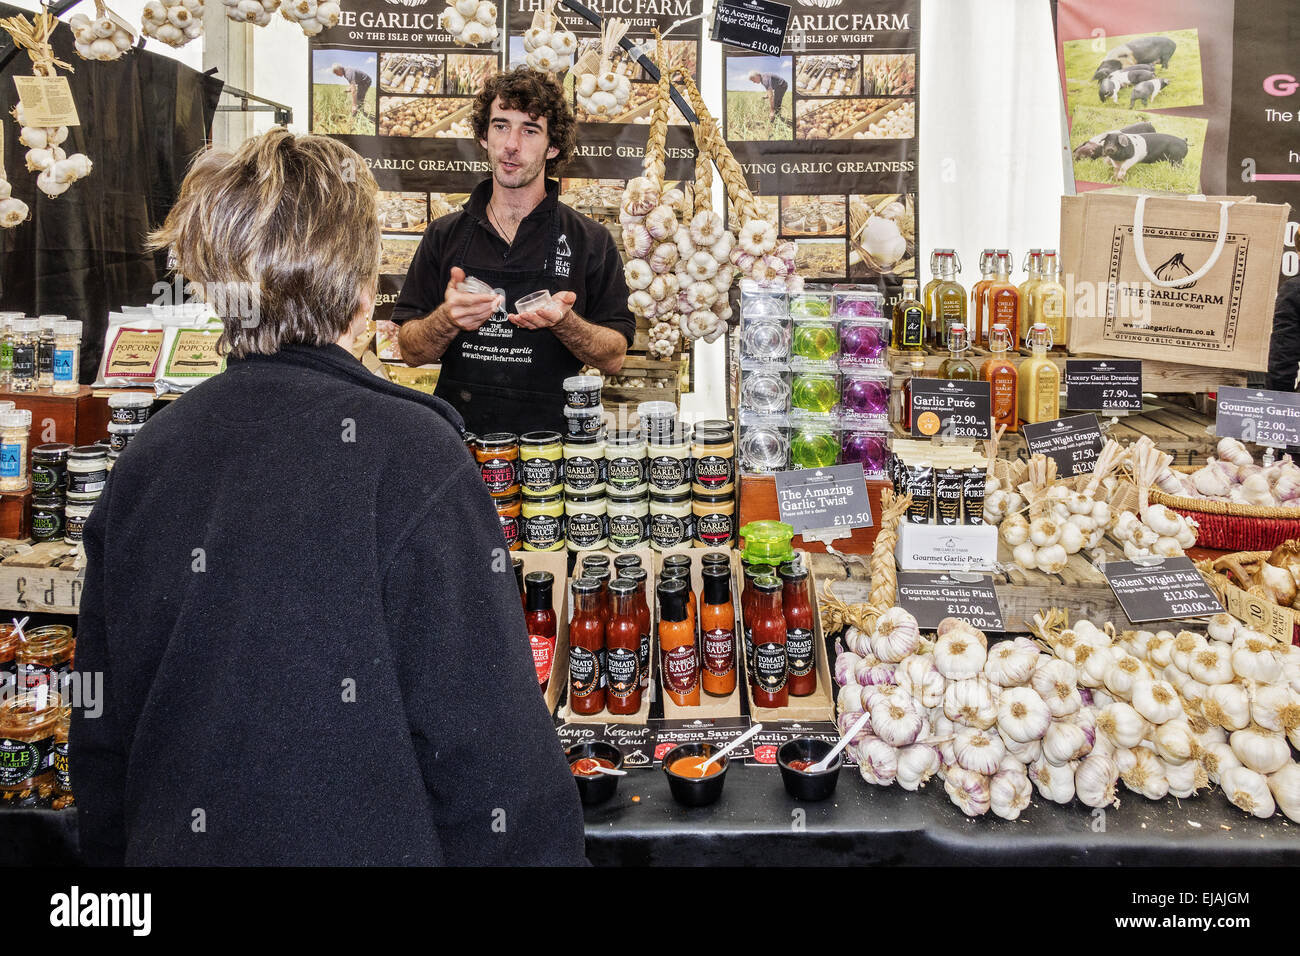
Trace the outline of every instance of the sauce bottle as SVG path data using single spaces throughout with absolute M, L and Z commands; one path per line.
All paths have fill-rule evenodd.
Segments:
M 1018 288 L 1018 311 L 1021 318 L 1021 330 L 1025 336 L 1024 340 L 1027 345 L 1029 329 L 1032 323 L 1030 304 L 1030 295 L 1040 280 L 1040 267 L 1042 255 L 1042 249 L 1032 249 L 1027 253 L 1025 266 L 1027 273 L 1027 278 Z M 1021 341 L 1018 337 L 1017 344 Z
M 525 603 L 525 617 L 531 650 L 540 688 L 544 693 L 549 684 L 556 640 L 557 619 L 553 604 L 553 591 L 554 577 L 550 572 L 530 572 L 525 579 L 527 591 Z
M 608 569 L 594 566 L 588 569 L 584 569 L 582 576 L 598 583 L 599 587 L 599 601 L 600 613 L 607 624 L 610 618 L 612 605 L 608 589 L 610 581 L 610 573 Z
M 809 572 L 799 561 L 782 564 L 779 573 L 783 586 L 781 601 L 786 627 L 786 655 L 788 663 L 788 691 L 791 696 L 808 696 L 815 693 L 817 684 L 813 624 L 813 611 L 808 594 Z
M 1034 423 L 1054 420 L 1059 417 L 1059 402 L 1060 372 L 1058 366 L 1046 354 L 1052 343 L 1051 332 L 1045 323 L 1035 323 L 1031 328 L 1028 338 L 1033 354 L 1021 364 L 1019 371 L 1018 396 L 1019 414 L 1023 422 Z
M 522 558 L 515 557 L 512 562 L 517 585 L 520 595 L 522 607 L 527 611 L 527 602 L 525 594 L 525 586 L 524 563 Z
M 973 364 L 967 357 L 969 346 L 965 325 L 957 322 L 950 327 L 948 342 L 950 356 L 941 363 L 937 378 L 964 381 L 976 381 L 977 374 Z
M 608 586 L 613 603 L 612 616 L 606 631 L 607 708 L 611 714 L 627 715 L 636 713 L 641 708 L 642 686 L 640 676 L 640 624 L 635 603 L 637 584 L 629 579 L 617 579 Z
M 756 706 L 770 708 L 785 707 L 788 702 L 788 662 L 786 650 L 787 628 L 782 609 L 782 584 L 774 575 L 764 573 L 753 580 L 755 592 L 753 618 L 754 664 L 754 682 L 753 701 Z
M 731 592 L 730 569 L 721 565 L 711 565 L 703 568 L 703 592 L 700 610 L 700 620 L 703 646 L 702 663 L 702 684 L 705 693 L 717 696 L 729 696 L 736 687 L 735 630 L 735 616 Z
M 744 579 L 741 599 L 743 643 L 747 678 L 752 692 L 756 688 L 754 668 L 754 638 L 753 625 L 757 593 L 753 585 L 755 578 L 771 570 L 765 566 L 745 564 L 743 570 Z
M 987 292 L 993 281 L 995 250 L 986 248 L 981 253 L 979 259 L 979 268 L 982 278 L 972 286 L 970 297 L 970 312 L 972 337 L 975 344 L 982 345 L 986 340 L 988 332 L 988 309 Z
M 620 578 L 631 581 L 636 584 L 637 589 L 634 604 L 640 631 L 640 681 L 643 689 L 649 686 L 651 655 L 651 613 L 648 605 L 646 585 L 648 574 L 642 567 L 626 567 L 620 574 Z
M 914 355 L 909 364 L 909 375 L 904 384 L 903 390 L 901 419 L 906 429 L 910 432 L 912 425 L 911 383 L 913 378 L 925 377 L 925 355 Z
M 939 338 L 938 309 L 937 304 L 933 296 L 934 291 L 942 281 L 940 266 L 940 258 L 952 250 L 944 249 L 936 249 L 931 252 L 930 263 L 931 280 L 922 288 L 921 299 L 924 307 L 926 324 L 925 345 L 935 345 Z
M 696 606 L 696 600 L 691 581 L 689 563 L 685 565 L 680 564 L 664 565 L 660 577 L 661 582 L 671 580 L 681 580 L 687 589 L 686 609 L 693 632 L 697 622 Z
M 997 323 L 992 328 L 989 346 L 993 354 L 980 368 L 980 379 L 990 382 L 991 410 L 995 426 L 1004 424 L 1009 432 L 1018 430 L 1018 371 L 1008 357 L 1014 339 L 1005 324 Z
M 917 298 L 917 282 L 913 279 L 903 280 L 903 294 L 893 311 L 893 343 L 896 350 L 904 352 L 924 352 L 926 336 L 924 306 Z
M 629 554 L 621 554 L 614 558 L 613 565 L 615 570 L 616 576 L 624 576 L 625 571 L 632 568 L 639 568 L 643 565 L 640 555 L 628 553 Z
M 679 579 L 662 580 L 657 590 L 660 608 L 658 637 L 660 646 L 662 679 L 665 692 L 678 706 L 697 706 L 700 702 L 699 669 L 693 626 L 687 617 L 687 586 Z
M 998 324 L 1005 325 L 1009 332 L 1013 343 L 1019 341 L 1020 316 L 1019 303 L 1019 291 L 1010 278 L 1011 258 L 1008 250 L 998 250 L 994 260 L 995 274 L 987 293 L 988 315 L 988 326 L 980 330 L 979 345 L 984 346 L 989 342 L 988 336 L 992 327 Z
M 581 715 L 594 715 L 605 707 L 605 623 L 603 585 L 600 581 L 585 577 L 574 580 L 571 585 L 573 616 L 569 624 L 569 704 L 572 712 Z
M 957 275 L 960 268 L 960 262 L 955 252 L 949 249 L 940 259 L 941 281 L 933 293 L 939 315 L 937 328 L 941 338 L 937 344 L 947 347 L 951 327 L 957 324 L 966 325 L 967 313 L 967 298 L 965 290 L 957 281 Z
M 1067 340 L 1068 330 L 1065 289 L 1060 280 L 1056 250 L 1044 250 L 1040 267 L 1041 275 L 1039 282 L 1030 292 L 1030 321 L 1045 324 L 1051 334 L 1052 346 L 1064 348 Z

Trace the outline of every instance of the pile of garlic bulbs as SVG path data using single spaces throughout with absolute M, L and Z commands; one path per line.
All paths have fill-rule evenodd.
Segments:
M 318 35 L 325 29 L 337 26 L 341 12 L 340 4 L 333 0 L 284 0 L 279 7 L 282 17 L 298 25 L 306 36 L 311 37 Z
M 802 278 L 795 275 L 795 260 L 797 245 L 791 240 L 779 241 L 777 227 L 773 221 L 761 216 L 752 216 L 743 220 L 738 230 L 736 245 L 731 254 L 731 260 L 742 276 L 763 282 L 785 281 L 788 291 L 795 292 L 802 290 Z
M 1112 520 L 1111 509 L 1105 497 L 1098 499 L 1097 494 L 1122 456 L 1122 448 L 1112 440 L 1103 446 L 1093 475 L 1076 490 L 1056 481 L 1056 462 L 1041 455 L 1033 455 L 1024 470 L 1027 480 L 1018 485 L 1018 491 L 996 491 L 998 511 L 1022 498 L 1029 501 L 1029 518 L 1016 511 L 1003 514 L 998 534 L 1012 549 L 1013 561 L 1023 569 L 1057 573 L 1064 569 L 1071 555 L 1099 547 Z
M 577 38 L 554 13 L 555 0 L 545 0 L 543 7 L 535 12 L 530 28 L 524 32 L 523 43 L 526 64 L 530 68 L 538 71 L 556 74 L 562 73 L 573 65 L 573 59 L 578 43 Z M 630 97 L 630 84 L 627 92 Z
M 575 68 L 575 97 L 577 106 L 591 116 L 600 119 L 610 119 L 621 113 L 630 101 L 632 90 L 630 77 L 614 69 L 614 53 L 628 28 L 628 22 L 611 16 L 602 23 L 599 57 L 592 53 L 585 54 Z
M 256 26 L 263 27 L 267 26 L 271 21 L 273 14 L 280 8 L 281 0 L 222 0 L 227 18 L 233 21 L 241 23 L 250 23 Z M 317 9 L 319 13 L 319 4 Z
M 166 3 L 161 0 L 148 0 L 143 9 L 141 26 L 143 34 L 173 47 L 178 48 L 203 35 L 203 20 L 204 0 L 170 0 Z
M 93 19 L 81 13 L 74 14 L 67 23 L 74 33 L 76 53 L 84 59 L 103 61 L 117 60 L 133 46 L 135 37 L 116 20 L 108 15 L 101 6 L 97 11 L 97 17 Z
M 26 221 L 30 213 L 28 206 L 22 200 L 12 196 L 12 186 L 5 177 L 3 167 L 0 165 L 0 228 L 14 228 Z
M 68 127 L 29 127 L 24 124 L 22 105 L 18 104 L 11 113 L 20 125 L 20 142 L 28 148 L 25 158 L 28 171 L 38 172 L 37 187 L 50 198 L 58 198 L 76 181 L 89 175 L 93 168 L 93 163 L 86 155 L 79 153 L 68 156 L 62 146 L 69 134 Z
M 1250 452 L 1242 442 L 1233 438 L 1223 438 L 1217 444 L 1217 457 L 1208 459 L 1206 465 L 1187 476 L 1165 468 L 1155 480 L 1156 487 L 1166 494 L 1263 507 L 1300 507 L 1300 469 L 1288 455 L 1266 465 L 1256 464 Z
M 488 0 L 453 0 L 441 13 L 438 20 L 440 27 L 450 35 L 455 43 L 464 46 L 475 46 L 494 41 L 498 35 L 498 11 L 496 5 Z
M 1126 558 L 1130 560 L 1149 556 L 1170 557 L 1182 556 L 1186 549 L 1195 545 L 1197 522 L 1161 504 L 1150 505 L 1149 490 L 1155 480 L 1170 464 L 1172 456 L 1160 451 L 1148 436 L 1143 437 L 1128 447 L 1130 469 L 1138 488 L 1140 511 L 1119 513 L 1111 530 L 1112 537 L 1122 544 Z

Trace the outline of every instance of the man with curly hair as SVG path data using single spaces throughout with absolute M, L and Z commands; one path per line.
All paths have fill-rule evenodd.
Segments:
M 403 360 L 412 365 L 442 362 L 436 393 L 460 411 L 470 432 L 557 430 L 564 424 L 562 381 L 587 364 L 607 374 L 618 373 L 635 334 L 620 255 L 606 228 L 558 202 L 559 184 L 551 175 L 574 154 L 575 119 L 559 85 L 542 73 L 522 68 L 490 77 L 474 99 L 473 125 L 493 175 L 477 186 L 461 210 L 432 222 L 422 239 L 394 308 Z M 518 302 L 536 291 L 551 293 L 548 304 L 520 310 Z M 468 276 L 481 280 L 492 292 L 462 287 Z

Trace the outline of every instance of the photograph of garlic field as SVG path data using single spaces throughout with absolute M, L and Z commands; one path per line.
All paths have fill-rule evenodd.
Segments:
M 375 81 L 377 70 L 377 57 L 375 53 L 337 49 L 325 49 L 312 52 L 312 99 L 311 128 L 313 133 L 332 134 L 375 135 L 377 92 Z M 358 99 L 354 112 L 353 95 Z M 336 68 L 342 67 L 343 76 Z
M 726 139 L 738 141 L 789 141 L 793 140 L 792 57 L 728 55 L 726 59 L 726 104 L 724 120 Z

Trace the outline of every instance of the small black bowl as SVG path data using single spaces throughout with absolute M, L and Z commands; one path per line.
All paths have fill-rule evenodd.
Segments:
M 717 763 L 721 771 L 704 778 L 683 777 L 672 772 L 669 767 L 676 760 L 687 757 L 710 757 L 719 749 L 708 743 L 689 743 L 679 745 L 664 755 L 662 765 L 672 795 L 676 801 L 686 806 L 703 806 L 711 804 L 718 799 L 722 791 L 730 759 L 724 756 Z
M 800 760 L 820 761 L 828 754 L 833 745 L 821 740 L 802 737 L 788 741 L 778 749 L 777 759 L 785 789 L 795 799 L 807 801 L 824 800 L 832 795 L 836 787 L 840 769 L 843 763 L 842 754 L 838 754 L 825 771 L 814 773 L 794 769 L 788 765 L 791 761 Z
M 593 805 L 607 801 L 614 795 L 620 778 L 616 775 L 599 773 L 590 775 L 572 774 L 577 784 L 581 800 L 584 805 Z M 570 765 L 578 759 L 587 757 L 607 759 L 611 761 L 616 769 L 623 769 L 624 759 L 620 749 L 608 743 L 596 741 L 574 745 L 566 750 L 566 758 Z

